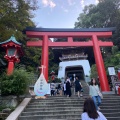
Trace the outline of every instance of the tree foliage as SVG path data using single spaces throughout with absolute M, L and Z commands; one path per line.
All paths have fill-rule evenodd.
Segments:
M 75 23 L 75 27 L 85 27 L 89 28 L 94 27 L 94 28 L 99 27 L 114 27 L 118 25 L 120 25 L 119 21 L 120 19 L 120 0 L 103 0 L 105 1 L 101 1 L 98 5 L 92 5 L 92 4 L 88 6 L 85 6 L 84 11 L 83 9 L 83 13 L 80 14 L 77 20 L 79 20 Z
M 118 51 L 118 47 L 117 46 L 113 46 L 112 49 L 112 54 L 110 58 L 106 58 L 105 63 L 106 70 L 109 66 L 114 66 L 117 74 L 117 71 L 120 67 L 120 51 Z
M 25 28 L 29 26 L 34 27 L 35 25 L 33 21 L 30 19 L 34 17 L 33 11 L 37 9 L 38 9 L 37 2 L 37 0 L 1 0 L 0 3 L 0 42 L 2 42 L 10 38 L 13 33 L 17 41 L 21 43 L 22 43 L 22 48 L 24 52 L 24 56 L 23 56 L 20 58 L 21 60 L 20 64 L 22 64 L 26 65 L 26 69 L 29 71 L 35 71 L 36 67 L 38 67 L 38 63 L 39 65 L 40 63 L 41 48 L 37 48 L 29 47 L 26 46 L 26 43 L 28 39 L 24 33 L 22 32 Z M 2 49 L 0 56 L 0 58 L 3 58 L 5 54 L 5 51 Z M 6 62 L 7 64 L 7 61 Z
M 120 0 L 99 0 L 99 3 L 97 5 L 93 5 L 85 6 L 85 7 L 83 11 L 84 12 L 80 14 L 77 20 L 77 22 L 75 22 L 75 28 L 98 28 L 111 27 L 115 27 L 117 28 L 115 33 L 114 34 L 112 38 L 112 40 L 114 44 L 114 45 L 118 45 L 119 49 L 120 49 L 119 39 L 120 37 L 120 21 L 119 23 L 120 19 Z
M 1 0 L 0 3 L 0 32 L 1 30 L 0 35 L 0 41 L 1 41 L 8 39 L 12 34 L 14 34 L 16 38 L 21 39 L 23 38 L 23 34 L 22 33 L 23 29 L 27 27 L 28 26 L 34 26 L 34 24 L 31 19 L 31 18 L 35 17 L 31 14 L 31 10 L 33 10 L 37 9 L 36 2 L 36 0 L 3 0 L 3 1 Z
M 98 76 L 96 65 L 97 64 L 93 64 L 91 67 L 90 76 L 92 78 L 97 78 Z
M 1 95 L 16 95 L 18 96 L 23 94 L 27 91 L 26 90 L 28 84 L 29 76 L 28 72 L 25 71 L 27 70 L 21 69 L 15 69 L 13 74 L 9 76 L 4 73 L 1 78 Z

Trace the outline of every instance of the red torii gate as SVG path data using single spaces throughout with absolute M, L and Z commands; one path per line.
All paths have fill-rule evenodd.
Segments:
M 45 75 L 46 80 L 48 80 L 48 52 L 49 47 L 66 47 L 73 46 L 71 47 L 80 46 L 85 46 L 83 47 L 92 46 L 93 48 L 94 54 L 97 67 L 97 69 L 99 77 L 101 89 L 103 91 L 107 91 L 111 90 L 109 88 L 108 82 L 104 65 L 100 49 L 100 46 L 113 46 L 113 43 L 111 42 L 103 42 L 97 38 L 101 38 L 105 37 L 107 38 L 111 36 L 112 36 L 112 31 L 116 30 L 114 29 L 116 28 L 91 28 L 73 29 L 61 29 L 43 28 L 35 28 L 29 27 L 31 28 L 26 28 L 24 31 L 28 37 L 37 38 L 42 38 L 42 40 L 32 41 L 27 41 L 27 46 L 35 46 L 37 47 L 42 46 L 42 60 L 41 64 L 47 67 L 43 70 L 44 77 Z M 51 38 L 60 38 L 58 37 L 63 38 L 67 38 L 68 41 L 66 42 L 53 42 L 48 39 Z M 84 38 L 89 38 L 92 39 L 86 42 L 75 42 L 73 41 L 73 37 L 76 38 L 80 38 L 80 37 Z

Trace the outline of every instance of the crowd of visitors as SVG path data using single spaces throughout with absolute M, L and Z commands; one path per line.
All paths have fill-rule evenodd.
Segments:
M 71 97 L 72 94 L 71 89 L 73 86 L 74 84 L 75 86 L 75 90 L 74 90 L 76 94 L 77 92 L 78 97 L 82 96 L 81 97 L 83 96 L 81 91 L 82 89 L 82 85 L 79 79 L 78 78 L 78 77 L 75 78 L 74 83 L 72 83 L 69 77 L 65 77 L 67 78 L 65 79 L 64 83 L 60 82 L 62 83 L 55 84 L 53 80 L 52 83 L 50 85 L 51 92 L 51 96 L 58 95 L 62 96 L 63 95 L 68 96 L 66 97 Z

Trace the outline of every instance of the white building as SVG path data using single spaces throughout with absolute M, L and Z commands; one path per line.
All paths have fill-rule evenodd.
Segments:
M 71 56 L 73 55 L 66 55 L 61 57 L 60 60 L 63 61 L 59 63 L 58 78 L 62 79 L 63 82 L 67 76 L 73 80 L 74 80 L 75 75 L 76 76 L 81 80 L 85 80 L 86 82 L 90 82 L 90 65 L 88 60 L 86 60 L 86 57 L 88 56 L 82 55 L 83 56 L 76 54 L 78 55 Z

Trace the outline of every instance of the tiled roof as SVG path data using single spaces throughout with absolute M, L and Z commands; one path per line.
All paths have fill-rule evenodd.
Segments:
M 0 42 L 0 44 L 4 44 L 10 42 L 11 41 L 19 45 L 21 45 L 21 43 L 17 42 L 15 37 L 14 36 L 13 34 L 10 38 L 10 39 L 7 40 L 3 42 Z

